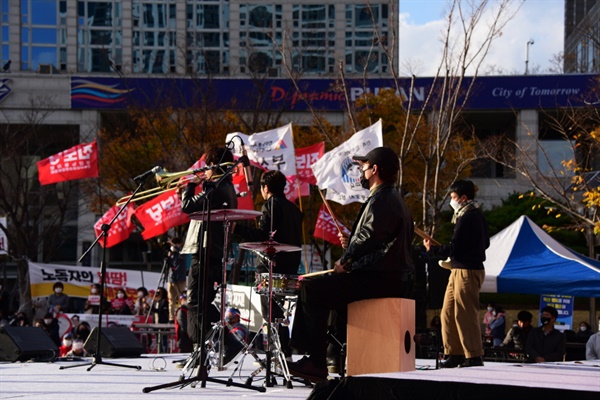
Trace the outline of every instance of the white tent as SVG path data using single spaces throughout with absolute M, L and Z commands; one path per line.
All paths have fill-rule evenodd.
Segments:
M 481 292 L 488 293 L 549 294 L 568 295 L 583 297 L 600 297 L 600 262 L 572 251 L 555 240 L 526 216 L 522 216 L 513 223 L 490 239 L 490 246 L 487 250 L 485 263 L 486 277 Z

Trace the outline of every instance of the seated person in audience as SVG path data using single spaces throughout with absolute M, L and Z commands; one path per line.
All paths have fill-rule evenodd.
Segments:
M 593 333 L 590 326 L 587 322 L 583 321 L 579 324 L 579 328 L 575 335 L 575 341 L 579 343 L 587 343 L 588 340 Z
M 135 302 L 134 309 L 134 315 L 148 315 L 152 302 L 151 297 L 150 299 L 148 290 L 144 287 L 139 287 L 137 290 L 138 297 Z
M 76 332 L 73 337 L 78 337 L 82 339 L 85 342 L 91 331 L 91 328 L 88 322 L 85 321 L 81 321 L 76 330 Z
M 527 338 L 529 334 L 532 329 L 531 321 L 533 316 L 530 312 L 523 310 L 518 313 L 517 319 L 517 326 L 510 329 L 501 345 L 503 347 L 504 347 L 521 351 L 526 352 L 526 348 Z
M 109 314 L 126 315 L 133 315 L 133 307 L 134 305 L 132 300 L 128 298 L 124 289 L 120 287 L 117 291 L 117 297 L 111 300 L 111 304 Z
M 13 326 L 24 326 L 26 327 L 31 326 L 28 318 L 25 312 L 21 311 L 18 311 L 8 325 Z
M 61 357 L 65 357 L 68 352 L 72 349 L 73 336 L 71 333 L 67 333 L 64 337 L 62 343 L 62 344 L 59 349 L 59 356 Z
M 38 321 L 36 326 L 42 327 L 44 330 L 56 345 L 57 347 L 61 347 L 61 341 L 59 333 L 59 327 L 58 322 L 51 312 L 45 314 L 43 319 Z
M 64 313 L 69 312 L 69 304 L 70 300 L 69 296 L 64 293 L 63 294 L 64 286 L 62 282 L 56 282 L 53 286 L 53 294 L 48 296 L 48 311 L 55 315 L 60 312 Z
M 249 331 L 241 322 L 241 315 L 239 309 L 235 308 L 228 308 L 225 315 L 226 332 L 230 332 L 225 337 L 224 365 L 228 363 L 243 349 L 244 345 L 243 343 L 248 343 Z
M 73 341 L 72 348 L 69 352 L 66 353 L 66 357 L 84 357 L 88 356 L 88 354 L 84 347 L 84 340 L 80 337 L 75 337 Z
M 88 314 L 97 314 L 99 310 L 100 304 L 100 285 L 95 283 L 90 286 L 90 292 L 86 301 L 84 305 L 84 312 Z
M 540 317 L 541 326 L 532 329 L 528 336 L 526 348 L 529 362 L 537 363 L 553 361 L 563 361 L 566 350 L 566 340 L 564 334 L 554 328 L 554 324 L 558 316 L 557 310 L 551 306 L 547 306 L 542 309 L 541 319 Z
M 496 306 L 492 313 L 492 317 L 490 320 L 491 335 L 493 340 L 493 346 L 496 347 L 501 346 L 503 340 L 505 336 L 505 330 L 506 322 L 504 310 L 500 306 Z
M 586 360 L 600 360 L 600 332 L 598 332 L 592 335 L 591 335 L 587 342 L 586 347 Z

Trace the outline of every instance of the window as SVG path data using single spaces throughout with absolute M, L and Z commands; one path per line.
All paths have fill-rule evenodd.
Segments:
M 83 72 L 114 72 L 122 63 L 122 32 L 121 27 L 122 13 L 121 2 L 117 0 L 94 1 L 82 0 L 78 2 L 77 16 L 78 26 L 78 71 Z
M 202 74 L 222 74 L 229 70 L 229 34 L 228 30 L 229 12 L 229 6 L 226 2 L 217 0 L 188 0 L 186 12 L 186 24 L 187 28 L 186 43 L 186 55 L 187 71 Z

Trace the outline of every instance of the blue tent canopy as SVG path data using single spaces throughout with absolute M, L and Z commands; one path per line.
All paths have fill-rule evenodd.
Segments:
M 487 250 L 485 264 L 486 276 L 481 292 L 488 293 L 549 294 L 570 295 L 581 297 L 600 297 L 600 262 L 570 250 L 555 240 L 542 229 L 526 216 L 522 216 L 513 223 L 490 239 L 490 246 Z

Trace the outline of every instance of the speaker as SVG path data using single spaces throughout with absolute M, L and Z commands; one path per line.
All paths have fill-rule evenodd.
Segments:
M 104 327 L 101 329 L 100 350 L 100 355 L 103 357 L 113 358 L 124 357 L 138 357 L 144 352 L 144 348 L 133 333 L 126 327 Z M 98 328 L 96 326 L 88 337 L 84 345 L 85 350 L 90 354 L 95 354 L 97 349 Z
M 60 354 L 57 346 L 41 327 L 25 327 L 5 326 L 0 329 L 0 361 L 24 361 L 32 359 L 38 359 L 42 361 L 48 361 L 55 358 Z

